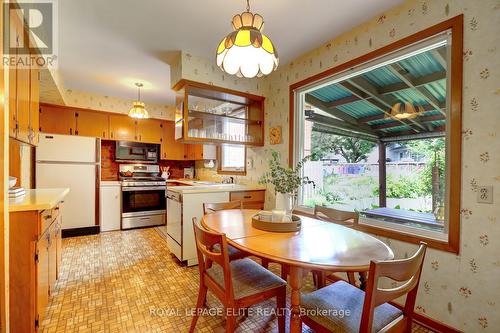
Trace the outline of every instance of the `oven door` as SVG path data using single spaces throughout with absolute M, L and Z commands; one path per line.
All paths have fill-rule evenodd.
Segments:
M 122 187 L 122 217 L 126 217 L 165 214 L 166 206 L 165 194 L 166 190 L 166 186 L 152 186 L 136 187 L 130 186 L 132 187 Z

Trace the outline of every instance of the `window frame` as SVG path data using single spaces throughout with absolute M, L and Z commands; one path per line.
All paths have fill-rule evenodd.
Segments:
M 444 241 L 429 237 L 421 236 L 366 224 L 356 224 L 353 228 L 380 236 L 417 244 L 421 241 L 427 242 L 430 247 L 453 253 L 460 254 L 460 223 L 461 179 L 462 111 L 463 65 L 463 14 L 461 14 L 378 49 L 295 83 L 289 86 L 289 160 L 290 166 L 294 166 L 296 157 L 302 149 L 302 140 L 294 140 L 295 136 L 299 136 L 303 122 L 298 122 L 295 110 L 303 107 L 302 102 L 299 97 L 300 90 L 346 71 L 354 67 L 358 67 L 394 52 L 422 41 L 449 30 L 451 31 L 451 58 L 449 70 L 450 74 L 448 107 L 449 111 L 446 133 L 448 146 L 447 151 L 448 175 L 447 189 L 448 193 L 446 203 L 448 207 L 448 239 Z
M 219 145 L 217 148 L 217 172 L 218 174 L 227 175 L 246 175 L 246 166 L 247 152 L 247 148 L 244 144 L 243 146 L 244 150 L 244 163 L 243 170 L 238 170 L 234 168 L 224 168 L 223 163 L 222 155 L 223 153 L 222 151 L 224 147 L 224 145 Z

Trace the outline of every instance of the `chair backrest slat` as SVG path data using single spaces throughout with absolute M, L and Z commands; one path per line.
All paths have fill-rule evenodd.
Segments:
M 369 276 L 367 284 L 363 309 L 361 320 L 360 332 L 369 333 L 371 330 L 374 312 L 374 307 L 395 299 L 403 295 L 408 294 L 406 300 L 404 311 L 404 315 L 411 321 L 411 317 L 413 316 L 414 306 L 427 246 L 425 243 L 421 242 L 418 250 L 412 257 L 405 259 L 386 261 L 372 261 L 370 265 Z M 404 282 L 403 284 L 390 288 L 383 288 L 379 287 L 379 279 L 383 277 L 388 278 L 400 282 Z
M 238 200 L 233 201 L 217 203 L 205 203 L 203 204 L 204 214 L 212 213 L 217 211 L 231 209 L 242 209 L 242 201 Z
M 335 223 L 345 225 L 353 225 L 358 223 L 359 215 L 357 212 L 344 211 L 332 208 L 316 205 L 314 209 L 314 213 L 315 217 L 321 220 Z
M 210 231 L 203 227 L 196 217 L 193 217 L 192 221 L 194 230 L 200 276 L 200 279 L 208 279 L 218 285 L 218 284 L 206 271 L 212 266 L 207 264 L 210 261 L 218 265 L 222 268 L 224 277 L 224 285 L 219 285 L 221 289 L 229 298 L 234 299 L 234 293 L 232 283 L 227 241 L 225 235 L 217 232 Z M 213 252 L 213 246 L 220 243 L 220 252 Z

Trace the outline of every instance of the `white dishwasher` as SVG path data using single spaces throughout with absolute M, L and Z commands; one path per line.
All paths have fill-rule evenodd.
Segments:
M 203 203 L 225 202 L 229 201 L 229 192 L 219 192 L 197 193 L 177 191 L 167 190 L 167 245 L 170 251 L 182 262 L 186 261 L 188 266 L 197 265 L 197 258 L 192 219 L 194 217 L 201 219 L 203 215 Z
M 101 232 L 106 231 L 120 230 L 121 216 L 121 185 L 119 181 L 102 181 L 100 185 L 100 228 Z

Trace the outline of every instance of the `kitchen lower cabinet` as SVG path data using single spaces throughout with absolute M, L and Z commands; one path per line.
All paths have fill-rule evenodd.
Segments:
M 265 190 L 250 190 L 248 191 L 236 191 L 230 193 L 230 200 L 233 201 L 238 200 L 242 201 L 243 209 L 258 209 L 260 210 L 264 209 L 265 197 Z
M 42 211 L 32 211 L 12 212 L 8 215 L 10 220 L 9 237 L 9 290 L 10 320 L 11 332 L 35 332 L 43 319 L 49 299 L 60 270 L 61 246 L 61 222 L 60 203 L 53 208 Z
M 107 231 L 120 230 L 121 220 L 121 184 L 117 181 L 115 182 L 101 182 L 100 193 L 100 205 L 101 209 L 100 226 L 101 231 Z

